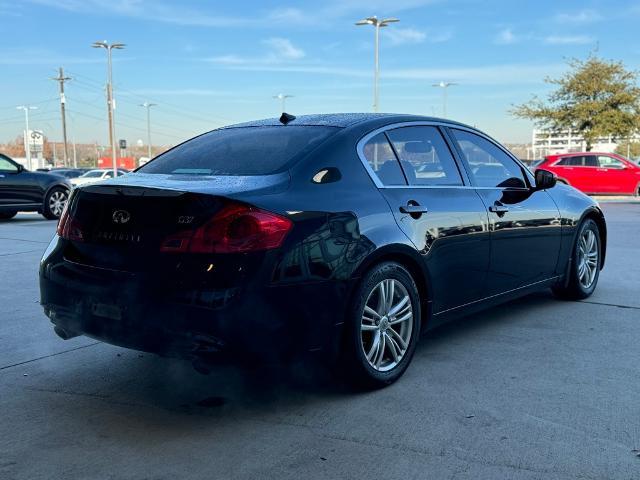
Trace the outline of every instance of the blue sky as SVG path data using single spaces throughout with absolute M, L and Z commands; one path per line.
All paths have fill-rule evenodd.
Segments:
M 369 15 L 394 16 L 401 20 L 383 31 L 381 38 L 381 111 L 439 115 L 442 111 L 441 92 L 430 85 L 443 80 L 460 83 L 449 90 L 448 117 L 480 127 L 504 142 L 522 142 L 530 140 L 531 123 L 511 118 L 508 111 L 512 105 L 548 90 L 542 78 L 563 73 L 567 57 L 584 57 L 596 47 L 603 57 L 621 60 L 630 68 L 638 68 L 640 56 L 636 30 L 640 22 L 640 2 L 595 1 L 399 0 L 252 1 L 86 0 L 0 0 L 0 20 L 3 26 L 3 39 L 0 43 L 0 142 L 17 137 L 23 128 L 22 115 L 14 106 L 27 103 L 39 107 L 32 115 L 32 127 L 42 129 L 53 141 L 61 138 L 56 82 L 49 80 L 61 65 L 74 80 L 66 84 L 70 136 L 80 142 L 107 142 L 106 108 L 103 89 L 106 75 L 105 51 L 89 48 L 96 39 L 127 43 L 127 49 L 114 52 L 114 80 L 117 103 L 117 137 L 133 141 L 146 138 L 144 110 L 138 105 L 146 100 L 159 104 L 152 109 L 154 143 L 171 144 L 220 125 L 279 114 L 279 103 L 271 97 L 281 92 L 293 95 L 286 108 L 293 114 L 345 111 L 370 111 L 372 100 L 373 27 L 354 27 L 354 22 Z

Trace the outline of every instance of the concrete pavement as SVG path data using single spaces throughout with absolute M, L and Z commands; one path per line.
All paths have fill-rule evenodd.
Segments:
M 207 377 L 196 373 L 189 364 L 110 346 L 82 337 L 64 342 L 54 334 L 38 303 L 37 263 L 56 225 L 26 213 L 0 227 L 0 479 L 93 479 L 258 478 L 549 479 L 640 479 L 640 428 L 640 204 L 603 204 L 610 230 L 607 264 L 595 294 L 586 302 L 561 302 L 543 292 L 443 327 L 422 340 L 410 369 L 396 385 L 380 391 L 357 395 L 329 385 L 317 385 L 298 369 L 246 371 L 222 366 Z

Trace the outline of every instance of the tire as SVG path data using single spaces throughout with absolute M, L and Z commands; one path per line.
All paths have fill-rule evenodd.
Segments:
M 12 218 L 16 216 L 17 215 L 17 211 L 7 211 L 3 212 L 0 212 L 0 220 L 7 220 Z
M 411 361 L 419 338 L 421 320 L 420 300 L 416 283 L 405 268 L 395 262 L 385 262 L 374 267 L 365 274 L 355 291 L 347 314 L 342 355 L 337 366 L 341 372 L 346 373 L 348 382 L 354 387 L 369 389 L 380 388 L 391 384 L 401 377 Z M 393 288 L 391 303 L 382 301 L 383 296 L 387 298 Z M 394 314 L 387 317 L 388 312 L 396 310 Z
M 58 220 L 69 197 L 69 191 L 63 187 L 53 187 L 46 196 L 44 202 L 42 214 L 47 220 Z
M 600 233 L 597 224 L 591 219 L 586 219 L 579 227 L 574 246 L 569 273 L 569 278 L 561 285 L 552 288 L 553 293 L 559 298 L 570 300 L 579 300 L 589 297 L 595 289 L 598 281 L 601 262 L 601 242 Z

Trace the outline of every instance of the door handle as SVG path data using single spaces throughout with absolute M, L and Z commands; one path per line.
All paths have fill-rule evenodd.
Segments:
M 427 213 L 428 211 L 427 207 L 416 204 L 408 204 L 404 206 L 401 206 L 399 209 L 401 213 L 413 215 Z
M 490 212 L 495 213 L 500 215 L 508 212 L 509 208 L 508 207 L 496 202 L 495 204 L 490 206 L 489 209 Z

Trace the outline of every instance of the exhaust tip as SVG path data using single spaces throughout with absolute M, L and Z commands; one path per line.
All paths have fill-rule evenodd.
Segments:
M 61 339 L 66 340 L 76 337 L 80 335 L 79 333 L 70 332 L 58 326 L 54 326 L 54 331 Z

